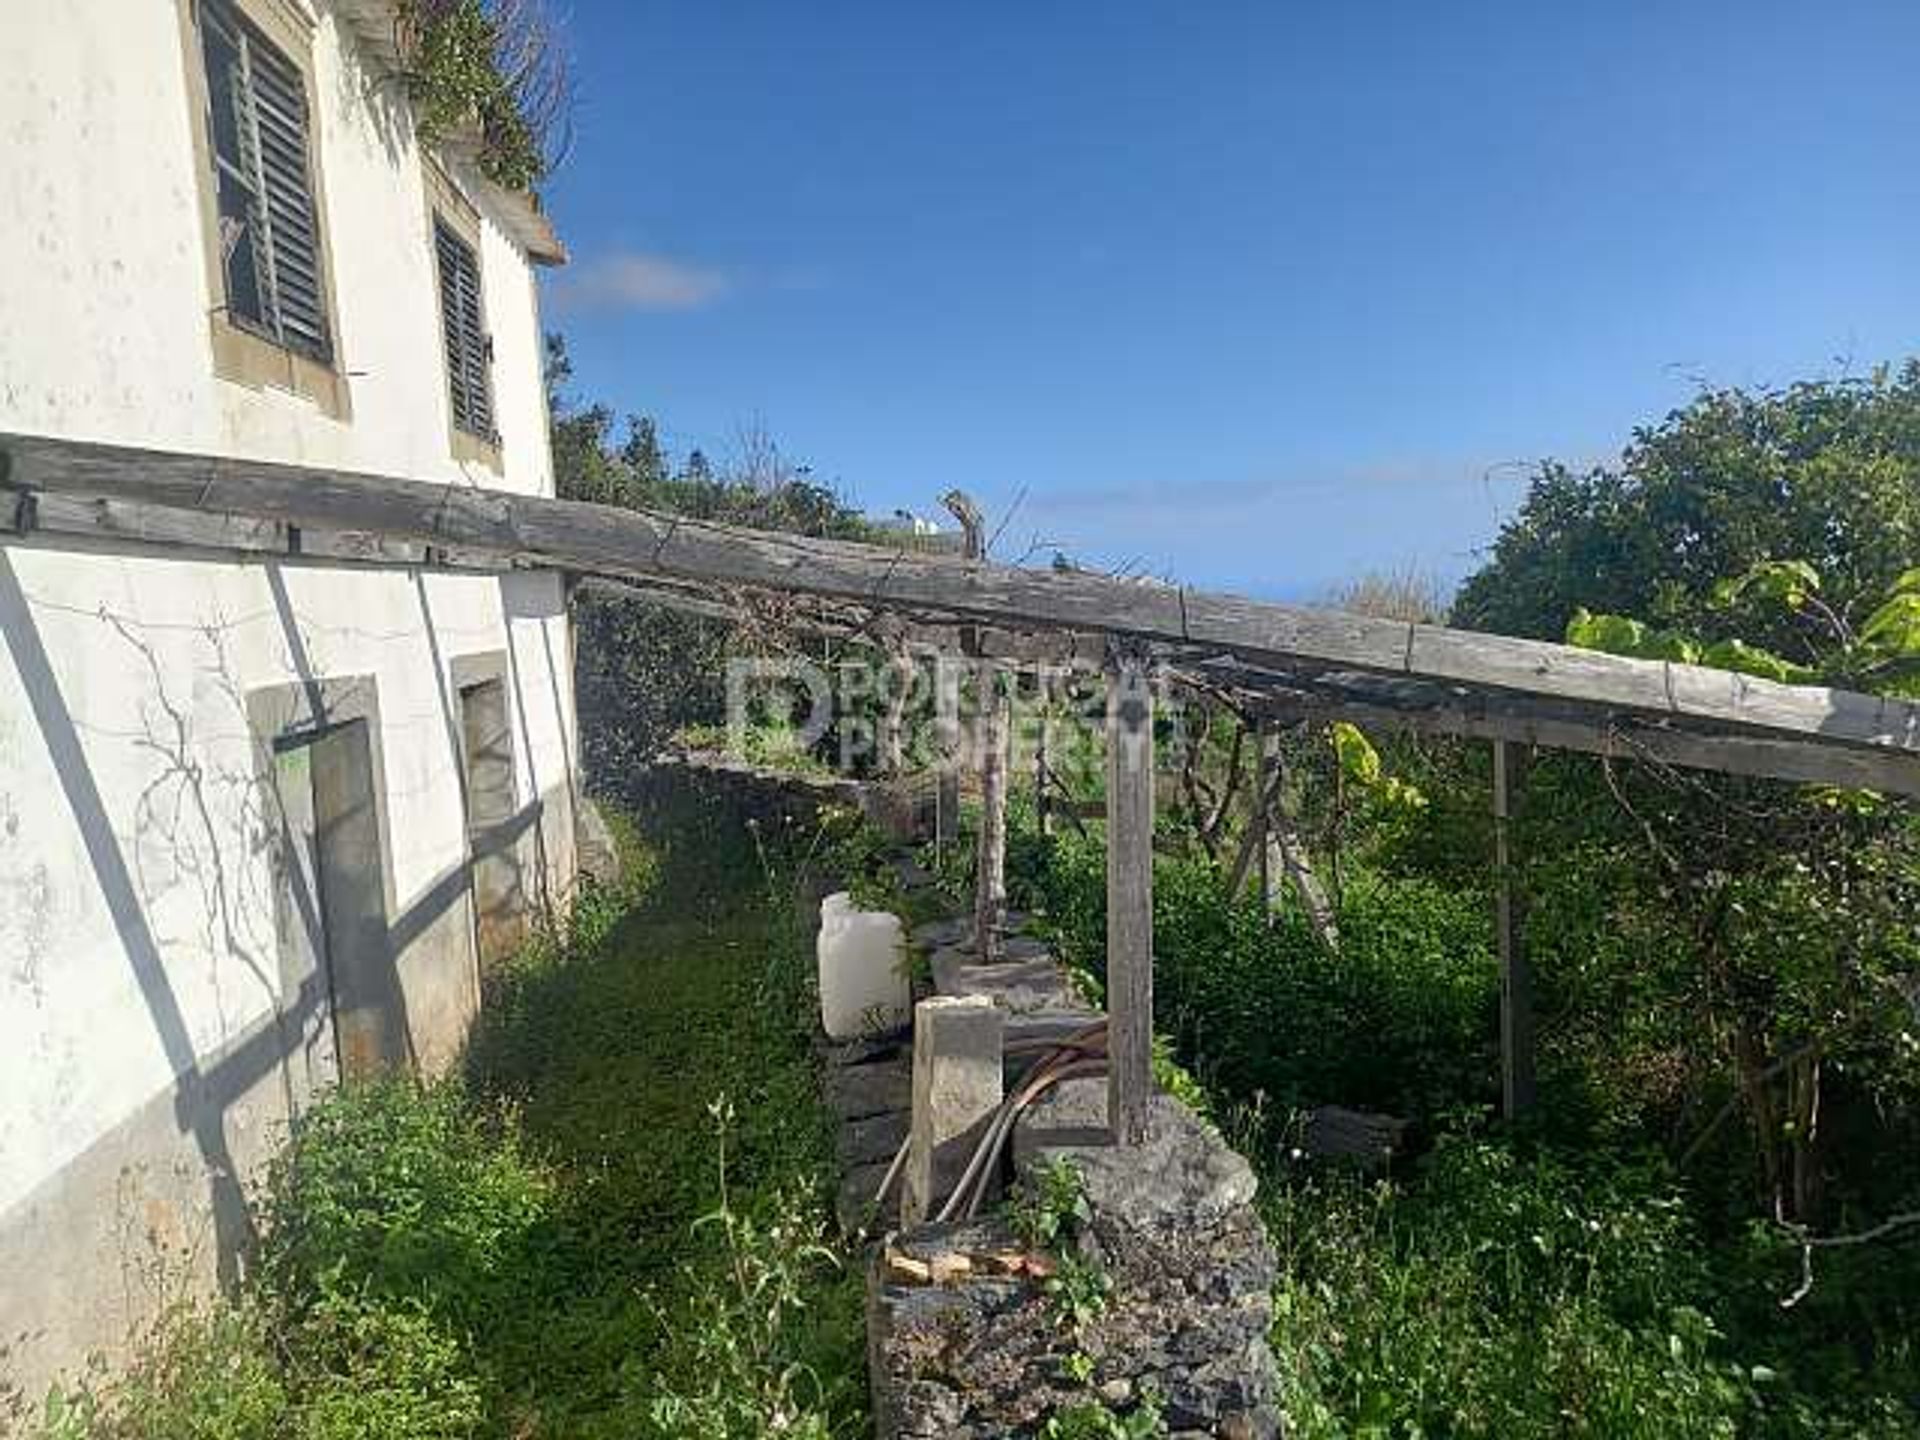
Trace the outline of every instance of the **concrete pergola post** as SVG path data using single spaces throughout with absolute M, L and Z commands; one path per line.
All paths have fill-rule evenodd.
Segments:
M 921 1001 L 915 1006 L 911 1129 L 902 1198 L 902 1225 L 910 1228 L 929 1219 L 952 1192 L 971 1153 L 1003 1099 L 1004 1011 L 984 995 L 940 996 Z

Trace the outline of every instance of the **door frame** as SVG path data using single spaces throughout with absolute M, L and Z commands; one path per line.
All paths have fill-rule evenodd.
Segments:
M 244 701 L 252 741 L 254 778 L 264 800 L 276 793 L 276 756 L 285 749 L 312 744 L 334 729 L 364 721 L 375 823 L 383 926 L 390 932 L 397 908 L 378 689 L 371 674 L 273 684 L 248 690 Z M 335 984 L 330 962 L 324 957 L 328 1022 L 334 1029 L 336 1054 L 341 1057 Z M 283 963 L 294 938 L 276 933 L 276 949 Z M 382 962 L 395 969 L 394 984 L 398 986 L 398 957 L 388 952 Z M 267 843 L 278 845 L 282 840 L 275 825 Z

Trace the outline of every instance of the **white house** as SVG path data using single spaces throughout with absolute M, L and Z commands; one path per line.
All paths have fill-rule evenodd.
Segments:
M 246 1250 L 248 1186 L 311 1094 L 341 1076 L 405 1064 L 430 1073 L 454 1058 L 476 1007 L 482 956 L 512 940 L 530 906 L 562 900 L 575 872 L 576 738 L 564 580 L 552 572 L 471 570 L 355 547 L 351 537 L 286 534 L 276 550 L 47 532 L 0 489 L 0 1376 L 33 1390 L 92 1350 L 114 1351 L 165 1295 L 229 1272 Z M 5 7 L 0 159 L 0 430 L 321 466 L 530 493 L 552 492 L 534 267 L 565 258 L 532 197 L 488 183 L 462 152 L 422 145 L 398 67 L 391 0 L 68 0 Z

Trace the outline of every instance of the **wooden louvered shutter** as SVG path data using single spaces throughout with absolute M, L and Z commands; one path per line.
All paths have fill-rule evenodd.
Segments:
M 216 165 L 228 185 L 241 187 L 222 203 L 223 219 L 245 230 L 235 241 L 227 244 L 230 312 L 263 328 L 281 343 L 324 360 L 331 356 L 317 222 L 310 184 L 308 106 L 301 72 L 224 0 L 203 0 L 209 87 L 213 99 Z M 235 246 L 245 244 L 245 268 L 234 266 Z M 230 293 L 243 282 L 243 294 Z
M 308 175 L 308 111 L 299 71 L 261 42 L 249 47 L 255 132 L 258 143 L 261 188 L 267 212 L 266 234 L 274 313 L 283 342 L 323 358 L 330 352 L 316 223 Z
M 490 441 L 494 433 L 490 388 L 490 344 L 485 331 L 478 262 L 474 248 L 443 222 L 435 219 L 435 235 L 446 358 L 454 424 L 462 431 Z

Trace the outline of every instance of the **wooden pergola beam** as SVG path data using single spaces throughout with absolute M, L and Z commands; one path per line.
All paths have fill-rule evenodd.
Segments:
M 1288 696 L 1261 695 L 1252 702 L 1255 709 L 1279 719 L 1343 719 L 1372 730 L 1487 740 L 1702 771 L 1871 790 L 1920 798 L 1920 761 L 1901 753 L 1732 733 L 1707 734 L 1668 727 L 1623 714 L 1601 715 L 1590 721 L 1548 714 L 1528 714 L 1523 708 L 1498 709 L 1456 700 L 1426 708 L 1400 708 L 1338 698 L 1334 695 L 1301 693 Z
M 917 609 L 1023 629 L 1064 629 L 1218 648 L 1258 663 L 1317 662 L 1396 676 L 1420 677 L 1909 756 L 1920 755 L 1920 704 L 1817 687 L 1796 687 L 1704 667 L 1621 658 L 1559 645 L 1300 607 L 1074 572 L 1039 571 L 854 543 L 772 534 L 667 515 L 470 487 L 280 464 L 0 433 L 4 483 L 29 492 L 86 496 L 380 535 L 443 547 L 470 548 L 586 573 L 677 579 L 828 596 L 886 607 Z

